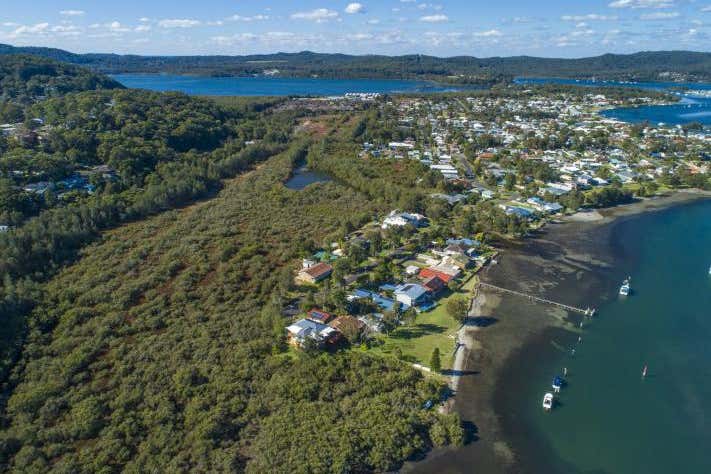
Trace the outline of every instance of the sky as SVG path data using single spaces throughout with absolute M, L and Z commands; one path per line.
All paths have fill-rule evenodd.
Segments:
M 496 1 L 460 0 L 362 0 L 358 2 L 317 0 L 207 0 L 195 1 L 165 0 L 3 0 L 0 12 L 0 43 L 55 47 L 79 53 L 94 52 L 104 53 L 166 55 L 217 54 L 237 55 L 263 53 L 309 51 L 333 53 L 398 55 L 415 53 L 441 56 L 470 55 L 480 57 L 526 55 L 549 57 L 581 57 L 609 53 L 625 53 L 653 50 L 679 50 L 711 51 L 711 0 L 500 0 Z

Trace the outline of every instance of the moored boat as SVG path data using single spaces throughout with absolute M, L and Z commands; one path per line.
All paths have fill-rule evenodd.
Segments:
M 553 390 L 554 388 L 554 392 L 559 393 L 564 383 L 563 379 L 560 375 L 556 375 L 553 380 L 552 385 Z
M 547 411 L 551 411 L 553 407 L 554 397 L 555 396 L 551 393 L 546 393 L 544 396 L 542 404 L 543 408 Z
M 619 294 L 623 296 L 627 296 L 630 294 L 631 290 L 630 281 L 631 281 L 631 277 L 627 277 L 629 278 L 625 279 L 622 285 L 619 290 Z

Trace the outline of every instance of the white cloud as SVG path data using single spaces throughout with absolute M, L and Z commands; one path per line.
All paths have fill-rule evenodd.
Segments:
M 144 25 L 140 25 L 135 28 L 134 31 L 139 32 L 146 32 L 151 30 L 152 29 L 150 25 L 148 25 L 142 24 Z
M 589 36 L 594 35 L 595 31 L 591 29 L 582 29 L 580 30 L 576 30 L 570 33 L 570 36 L 573 37 Z
M 441 14 L 436 14 L 434 15 L 430 15 L 424 16 L 420 18 L 420 21 L 430 23 L 440 23 L 447 22 L 449 19 L 447 15 Z
M 443 9 L 443 5 L 438 4 L 421 3 L 417 5 L 417 8 L 421 10 L 430 9 L 437 11 L 441 11 Z
M 711 5 L 707 5 L 707 6 L 701 8 L 700 11 L 703 12 L 711 12 Z
M 365 13 L 365 9 L 364 5 L 360 3 L 355 2 L 353 3 L 349 3 L 346 7 L 344 11 L 348 14 L 352 14 Z
M 103 29 L 108 30 L 108 32 L 113 34 L 127 32 L 131 31 L 131 29 L 122 25 L 121 23 L 117 21 L 107 23 L 103 24 L 98 24 L 98 23 L 90 25 L 89 28 L 94 29 Z
M 478 32 L 474 33 L 474 36 L 481 37 L 498 37 L 502 36 L 502 32 L 496 29 L 492 29 L 486 31 Z
M 50 26 L 49 23 L 44 22 L 32 25 L 24 25 L 20 26 L 10 33 L 9 37 L 15 38 L 26 35 L 37 35 L 42 34 L 47 32 Z
M 318 23 L 326 22 L 327 21 L 338 18 L 339 14 L 335 11 L 324 8 L 319 8 L 310 11 L 302 12 L 297 12 L 291 15 L 291 19 L 314 21 Z
M 374 38 L 373 34 L 367 33 L 355 33 L 357 34 L 352 34 L 347 37 L 350 40 L 359 41 L 370 40 Z
M 51 28 L 51 33 L 55 33 L 59 36 L 64 37 L 75 37 L 81 35 L 79 28 L 73 25 L 56 25 Z
M 60 15 L 65 16 L 81 16 L 85 15 L 85 12 L 81 10 L 62 10 L 61 12 L 60 10 Z
M 244 16 L 236 14 L 228 18 L 228 20 L 235 21 L 249 22 L 256 21 L 265 21 L 271 18 L 267 15 L 259 14 L 251 16 Z
M 201 25 L 201 21 L 190 19 L 165 19 L 159 21 L 158 25 L 163 28 L 189 28 Z
M 366 23 L 370 25 L 376 25 L 380 23 L 380 20 L 378 19 L 368 19 Z
M 675 0 L 616 0 L 612 2 L 607 5 L 612 8 L 630 8 L 634 9 L 645 8 L 669 8 L 675 6 Z
M 643 20 L 651 21 L 656 20 L 667 20 L 676 18 L 681 15 L 677 12 L 655 12 L 641 15 L 639 19 Z
M 252 33 L 240 33 L 230 36 L 216 36 L 211 38 L 212 41 L 218 44 L 225 46 L 231 46 L 236 44 L 243 43 L 255 40 L 259 37 Z
M 573 21 L 577 22 L 584 21 L 614 21 L 619 18 L 616 16 L 604 15 L 590 13 L 592 14 L 580 15 L 565 15 L 560 18 L 564 21 Z

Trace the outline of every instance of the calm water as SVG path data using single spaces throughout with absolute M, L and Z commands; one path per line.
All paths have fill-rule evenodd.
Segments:
M 316 171 L 310 170 L 304 166 L 295 169 L 291 178 L 283 184 L 288 188 L 294 190 L 299 190 L 303 189 L 307 186 L 314 183 L 331 181 L 331 178 L 326 174 Z
M 698 122 L 711 127 L 711 98 L 697 96 L 694 92 L 711 91 L 711 84 L 707 83 L 640 82 L 635 83 L 610 81 L 598 81 L 551 78 L 518 78 L 515 82 L 522 84 L 540 84 L 549 83 L 603 87 L 629 87 L 668 91 L 675 88 L 684 87 L 689 90 L 681 95 L 682 99 L 680 103 L 672 105 L 658 105 L 611 109 L 601 112 L 604 116 L 632 123 L 638 123 L 647 121 L 654 124 L 663 123 L 672 125 L 685 124 L 691 122 Z
M 547 460 L 537 463 L 531 472 L 566 473 L 711 473 L 711 369 L 711 277 L 708 273 L 711 262 L 711 200 L 638 217 L 619 224 L 613 233 L 613 244 L 620 252 L 617 269 L 620 281 L 627 272 L 632 275 L 633 296 L 625 298 L 616 296 L 618 281 L 610 282 L 613 299 L 601 308 L 600 314 L 584 332 L 582 343 L 577 344 L 577 336 L 562 336 L 551 344 L 552 359 L 534 368 L 520 396 L 520 406 L 515 408 L 523 430 L 539 442 Z M 563 367 L 568 367 L 570 384 L 560 395 L 561 404 L 552 414 L 545 414 L 540 406 L 543 393 L 550 390 L 550 380 Z M 640 374 L 645 363 L 649 365 L 649 374 L 644 380 Z M 575 357 L 568 351 L 576 346 Z
M 281 96 L 298 95 L 321 96 L 342 95 L 349 92 L 386 93 L 443 92 L 459 90 L 455 88 L 422 81 L 397 80 L 345 79 L 279 78 L 253 77 L 206 77 L 160 74 L 120 74 L 111 76 L 126 87 L 162 91 L 177 91 L 195 95 L 230 96 Z

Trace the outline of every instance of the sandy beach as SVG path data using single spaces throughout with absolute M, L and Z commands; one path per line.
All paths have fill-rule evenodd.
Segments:
M 463 420 L 471 442 L 459 449 L 434 450 L 424 461 L 406 465 L 402 471 L 424 473 L 511 473 L 528 472 L 520 461 L 524 457 L 527 463 L 537 450 L 543 458 L 545 447 L 537 445 L 516 429 L 516 420 L 508 416 L 508 408 L 516 400 L 517 384 L 526 377 L 526 366 L 539 354 L 550 349 L 551 339 L 575 340 L 581 330 L 579 324 L 583 317 L 552 306 L 533 304 L 523 299 L 480 290 L 473 301 L 468 321 L 459 331 L 458 338 L 461 346 L 457 353 L 450 385 L 456 395 L 448 408 L 457 412 Z M 521 242 L 502 242 L 503 251 L 496 264 L 488 266 L 480 275 L 481 281 L 575 305 L 585 307 L 595 302 L 600 303 L 599 295 L 609 293 L 608 283 L 615 280 L 615 270 L 609 247 L 611 224 L 628 217 L 710 197 L 711 193 L 697 192 L 678 192 L 669 196 L 640 200 L 632 204 L 608 209 L 578 213 L 546 226 L 535 235 Z

